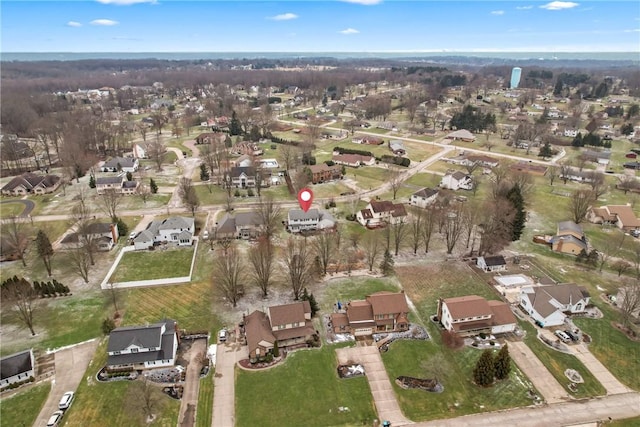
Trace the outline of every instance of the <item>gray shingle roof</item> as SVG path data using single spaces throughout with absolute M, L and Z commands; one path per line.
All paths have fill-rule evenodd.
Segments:
M 106 168 L 117 168 L 119 163 L 121 168 L 128 167 L 133 167 L 135 163 L 135 158 L 115 157 L 111 159 L 104 163 L 103 167 Z
M 118 184 L 122 183 L 124 177 L 120 176 L 111 176 L 109 177 L 100 177 L 96 178 L 96 184 L 97 186 L 102 185 Z
M 33 369 L 31 358 L 31 350 L 26 350 L 0 359 L 0 379 L 4 379 L 9 378 L 20 373 L 23 373 Z
M 110 335 L 107 350 L 109 352 L 121 351 L 132 345 L 134 345 L 144 348 L 160 347 L 158 351 L 145 352 L 108 356 L 107 365 L 117 365 L 157 360 L 165 360 L 173 357 L 173 346 L 175 338 L 175 320 L 168 319 L 161 322 L 151 325 L 141 326 L 121 327 L 113 330 Z M 162 326 L 165 325 L 165 330 L 162 334 Z
M 289 220 L 298 220 L 313 219 L 320 220 L 321 215 L 318 209 L 313 208 L 305 212 L 301 209 L 294 209 L 290 210 L 288 214 Z

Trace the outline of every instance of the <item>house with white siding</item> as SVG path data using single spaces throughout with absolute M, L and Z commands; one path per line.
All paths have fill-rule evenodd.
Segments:
M 107 351 L 108 355 L 107 364 L 107 370 L 124 370 L 129 369 L 133 370 L 166 367 L 175 365 L 179 339 L 177 331 L 177 323 L 173 320 L 167 319 L 161 322 L 152 325 L 120 327 L 112 330 L 109 336 Z
M 545 327 L 558 326 L 564 324 L 567 315 L 585 312 L 586 308 L 590 301 L 590 296 L 588 292 L 585 288 L 572 283 L 547 286 L 527 287 L 522 288 L 520 294 L 520 305 L 540 326 Z

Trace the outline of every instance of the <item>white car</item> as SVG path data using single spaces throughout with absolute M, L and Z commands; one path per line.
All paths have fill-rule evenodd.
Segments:
M 571 341 L 571 339 L 565 332 L 560 330 L 556 330 L 555 333 L 556 336 L 561 340 L 566 343 L 567 342 Z
M 204 240 L 208 240 L 209 236 L 209 233 L 206 229 L 202 234 L 202 239 Z
M 63 415 L 63 411 L 59 410 L 55 411 L 49 419 L 46 425 L 48 427 L 58 427 L 61 420 Z
M 129 236 L 129 239 L 133 240 L 138 234 L 138 233 L 134 231 L 135 232 L 131 232 Z
M 70 391 L 64 393 L 58 405 L 59 409 L 64 410 L 68 409 L 71 405 L 74 399 L 74 392 Z
M 227 330 L 223 329 L 224 330 L 219 331 L 218 336 L 220 342 L 226 342 L 228 335 L 228 334 Z

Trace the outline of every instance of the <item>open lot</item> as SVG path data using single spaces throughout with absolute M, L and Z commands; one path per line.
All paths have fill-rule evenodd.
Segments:
M 194 252 L 194 248 L 172 247 L 159 246 L 153 251 L 137 251 L 125 253 L 112 277 L 110 278 L 110 282 L 123 282 L 141 280 L 147 280 L 188 276 Z

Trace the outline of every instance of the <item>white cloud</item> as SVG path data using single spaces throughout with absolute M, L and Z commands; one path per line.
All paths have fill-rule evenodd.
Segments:
M 143 3 L 150 3 L 155 4 L 157 0 L 95 0 L 98 2 L 104 4 L 111 4 L 115 5 L 124 6 Z
M 75 21 L 68 21 L 66 25 L 70 27 L 80 27 L 83 25 L 79 22 Z
M 108 19 L 97 19 L 90 22 L 91 25 L 100 26 L 114 26 L 119 24 L 119 22 L 117 21 L 112 20 Z
M 346 35 L 357 34 L 359 33 L 359 31 L 355 29 L 351 28 L 347 28 L 347 29 L 339 31 L 339 33 Z
M 269 19 L 279 21 L 291 20 L 299 18 L 297 17 L 299 16 L 293 13 L 283 13 L 285 14 L 280 14 L 270 17 L 266 18 Z
M 344 2 L 357 4 L 366 5 L 374 5 L 378 4 L 382 2 L 382 0 L 341 0 Z
M 533 8 L 532 4 L 527 6 L 517 6 L 516 9 L 519 10 L 529 10 Z
M 498 15 L 496 16 L 504 15 L 505 13 L 505 11 L 501 10 L 497 10 L 489 12 L 493 15 Z
M 551 2 L 541 6 L 539 7 L 544 9 L 551 10 L 560 10 L 573 8 L 579 6 L 579 4 L 574 2 L 564 1 L 553 1 Z
M 626 33 L 640 32 L 640 29 L 631 29 L 627 30 L 622 31 Z

